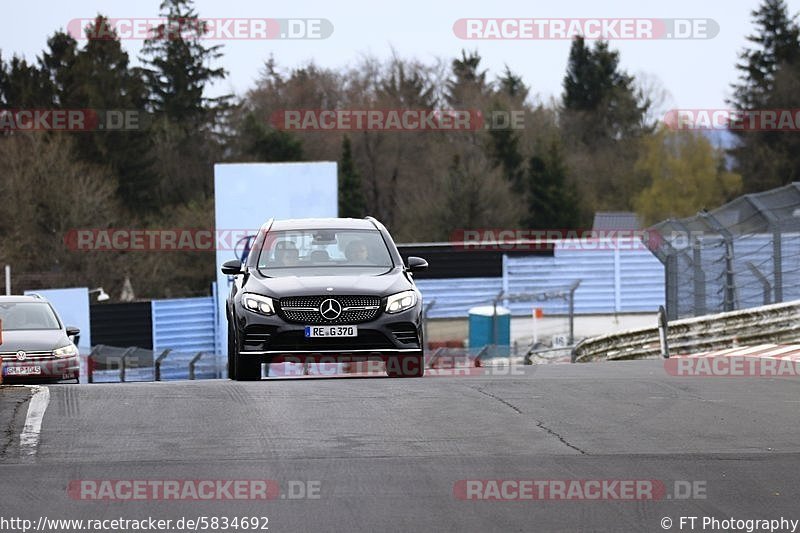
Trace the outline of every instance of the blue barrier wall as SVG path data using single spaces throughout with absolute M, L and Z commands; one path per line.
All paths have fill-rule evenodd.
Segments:
M 590 250 L 558 245 L 552 257 L 540 256 L 507 257 L 504 262 L 502 278 L 434 279 L 417 281 L 425 301 L 436 300 L 428 315 L 432 318 L 466 318 L 469 307 L 489 304 L 502 288 L 506 294 L 535 293 L 568 288 L 575 280 L 582 280 L 575 294 L 575 312 L 579 314 L 634 312 L 651 312 L 664 302 L 664 267 L 647 249 Z M 529 315 L 532 306 L 541 307 L 546 315 L 567 314 L 568 302 L 562 299 L 536 301 L 504 302 L 503 305 L 511 309 L 513 316 Z
M 153 350 L 156 355 L 165 349 L 170 348 L 176 352 L 196 353 L 201 351 L 214 352 L 217 329 L 216 324 L 216 303 L 213 297 L 207 297 L 161 300 L 151 301 L 153 321 Z

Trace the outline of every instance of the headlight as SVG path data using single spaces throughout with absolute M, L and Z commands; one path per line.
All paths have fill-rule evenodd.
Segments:
M 267 297 L 250 293 L 245 293 L 242 297 L 242 302 L 245 308 L 253 312 L 265 315 L 271 315 L 275 314 L 273 300 Z
M 73 357 L 79 355 L 78 348 L 73 344 L 71 343 L 63 347 L 53 350 L 53 356 L 61 358 Z
M 388 313 L 397 313 L 411 308 L 417 303 L 417 297 L 415 291 L 405 291 L 390 296 L 387 298 L 386 311 Z

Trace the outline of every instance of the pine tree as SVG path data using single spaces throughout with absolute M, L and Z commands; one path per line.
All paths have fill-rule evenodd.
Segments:
M 112 117 L 132 116 L 135 123 L 123 124 L 121 130 L 101 129 L 81 135 L 76 141 L 76 149 L 80 158 L 87 162 L 111 168 L 119 196 L 124 206 L 134 212 L 147 212 L 156 208 L 158 177 L 154 169 L 153 144 L 149 123 L 145 112 L 148 94 L 141 69 L 131 67 L 128 54 L 123 50 L 119 39 L 104 16 L 98 15 L 91 26 L 86 29 L 88 39 L 84 47 L 76 51 L 76 43 L 71 36 L 58 32 L 48 40 L 48 50 L 43 56 L 43 61 L 57 90 L 59 103 L 66 108 L 86 108 L 96 110 L 103 126 Z M 102 34 L 103 38 L 91 38 Z
M 644 124 L 644 117 L 651 103 L 637 93 L 633 77 L 621 70 L 619 52 L 610 49 L 607 42 L 597 41 L 591 50 L 582 37 L 576 37 L 572 44 L 568 62 L 567 72 L 564 79 L 563 108 L 573 121 L 571 133 L 587 145 L 597 144 L 609 140 L 620 140 L 638 136 L 647 130 Z
M 731 102 L 738 110 L 794 109 L 800 106 L 800 29 L 782 0 L 766 0 L 752 14 L 757 31 L 747 39 L 756 46 L 745 50 L 740 55 L 741 62 L 737 65 L 740 75 L 739 83 L 733 85 L 734 97 Z M 795 135 L 780 131 L 747 131 L 731 129 L 738 138 L 738 143 L 730 152 L 736 161 L 736 170 L 743 176 L 745 193 L 757 192 L 773 188 L 800 179 L 800 143 Z
M 508 121 L 503 127 L 493 126 L 489 131 L 489 154 L 494 164 L 501 167 L 504 175 L 511 185 L 513 191 L 518 194 L 525 193 L 525 173 L 523 168 L 524 158 L 520 150 L 520 134 L 514 129 L 514 125 L 511 120 L 512 112 L 519 112 L 524 110 L 525 101 L 529 90 L 520 77 L 516 75 L 506 66 L 503 76 L 498 79 L 498 89 L 492 108 L 492 113 L 502 113 Z
M 528 172 L 528 208 L 527 227 L 534 229 L 568 229 L 575 228 L 578 224 L 580 217 L 576 191 L 568 181 L 566 168 L 558 141 L 552 139 L 541 152 L 531 157 L 529 161 Z
M 353 157 L 351 143 L 349 137 L 345 135 L 342 142 L 342 155 L 339 169 L 338 192 L 338 215 L 341 217 L 347 217 L 360 218 L 366 215 L 367 211 L 361 178 L 357 171 Z
M 206 99 L 204 92 L 207 85 L 216 81 L 225 79 L 226 71 L 221 67 L 214 68 L 209 65 L 222 57 L 221 44 L 207 47 L 200 41 L 207 30 L 207 23 L 201 20 L 192 5 L 192 0 L 163 0 L 160 6 L 161 16 L 167 20 L 156 28 L 154 37 L 146 40 L 142 49 L 143 60 L 148 67 L 146 73 L 151 95 L 151 104 L 155 112 L 164 114 L 167 119 L 190 128 L 217 120 L 217 114 L 229 106 L 231 97 L 227 95 Z
M 204 94 L 208 84 L 225 79 L 226 73 L 223 68 L 210 65 L 221 57 L 221 45 L 207 47 L 201 42 L 208 25 L 198 17 L 191 0 L 164 0 L 160 6 L 161 16 L 167 20 L 155 29 L 154 37 L 145 41 L 142 51 L 142 59 L 146 66 L 145 72 L 150 98 L 149 106 L 157 116 L 154 128 L 158 165 L 161 175 L 159 181 L 159 204 L 185 204 L 193 200 L 204 200 L 213 196 L 213 164 L 222 158 L 228 129 L 227 123 L 233 111 L 230 94 L 208 99 Z

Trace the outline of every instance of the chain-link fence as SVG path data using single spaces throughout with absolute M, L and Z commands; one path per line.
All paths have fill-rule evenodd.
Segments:
M 652 227 L 648 240 L 649 247 L 665 266 L 667 314 L 670 320 L 800 299 L 800 181 L 789 185 L 761 193 L 745 195 L 712 211 L 702 211 L 695 216 L 683 219 L 669 219 Z

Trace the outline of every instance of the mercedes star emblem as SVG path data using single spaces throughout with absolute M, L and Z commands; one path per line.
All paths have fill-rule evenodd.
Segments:
M 25 351 L 20 350 L 16 352 L 16 356 L 17 360 L 22 361 L 23 361 L 26 359 L 27 355 Z
M 342 306 L 337 300 L 333 299 L 326 299 L 320 304 L 319 311 L 322 317 L 328 320 L 333 320 L 339 317 L 342 311 Z

